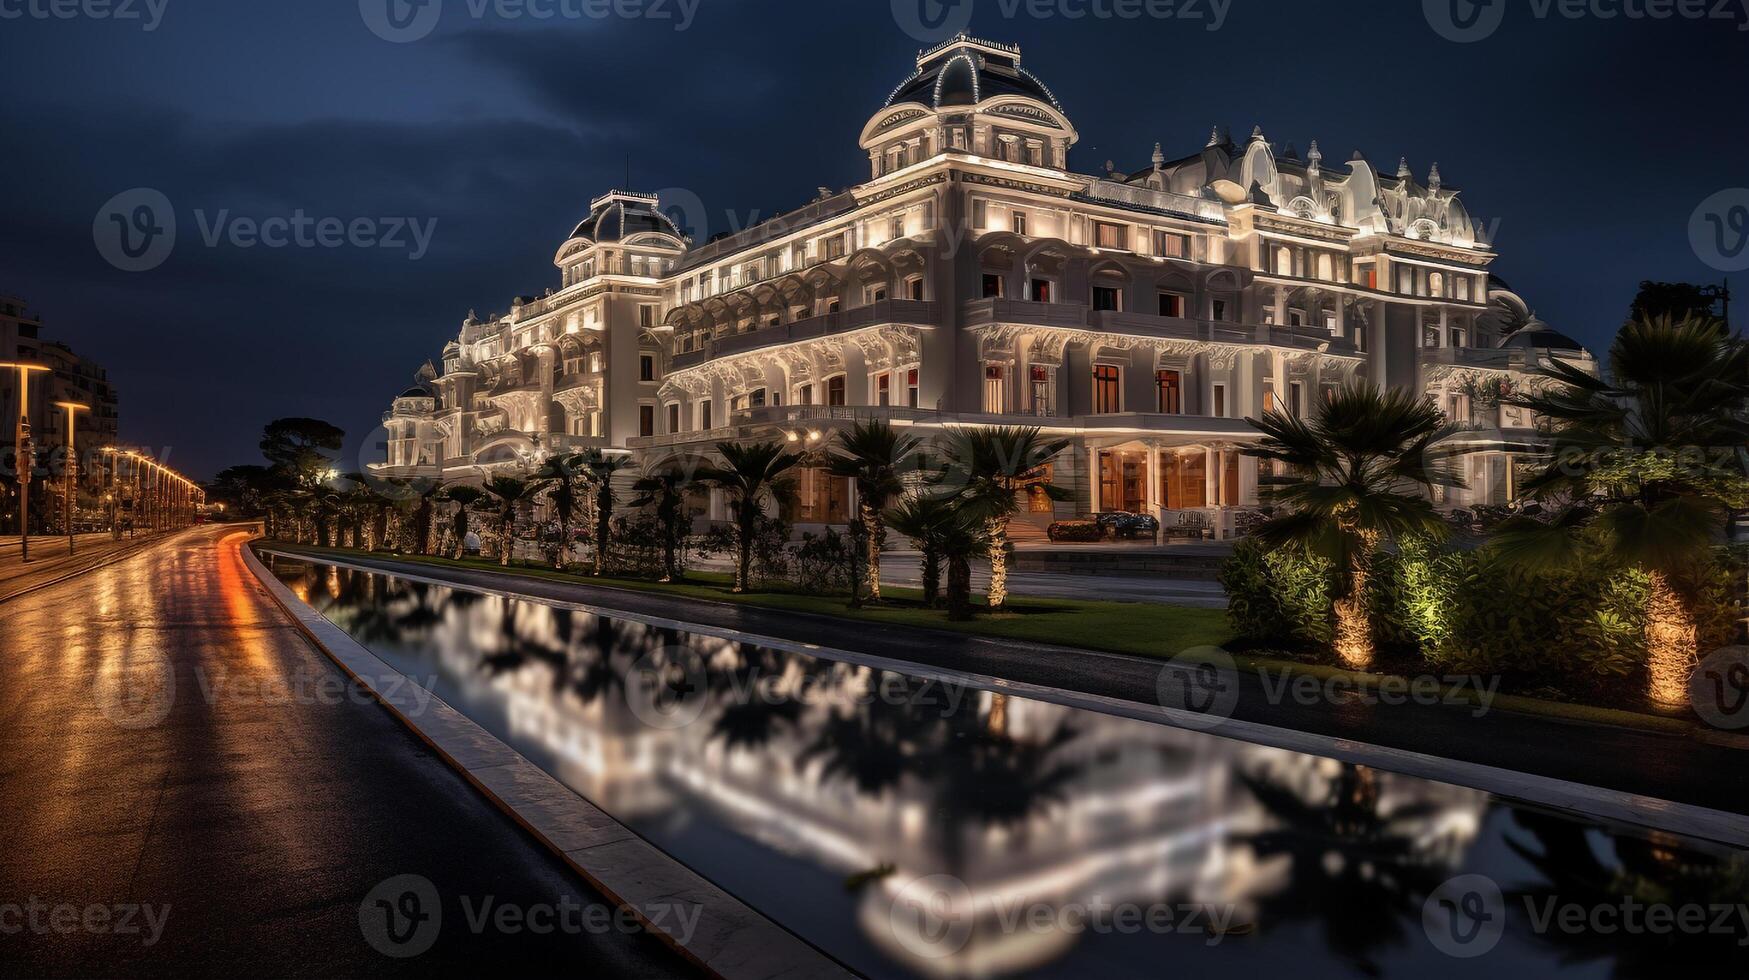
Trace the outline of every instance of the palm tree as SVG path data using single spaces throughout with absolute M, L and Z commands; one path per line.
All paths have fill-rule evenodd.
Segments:
M 768 442 L 747 445 L 725 442 L 717 445 L 716 450 L 726 463 L 723 467 L 705 467 L 700 470 L 699 480 L 717 485 L 731 496 L 731 507 L 737 530 L 737 560 L 733 592 L 738 593 L 749 591 L 753 548 L 765 502 L 785 492 L 786 486 L 781 481 L 782 475 L 801 461 L 800 454 L 786 452 L 781 444 Z
M 581 463 L 588 472 L 594 487 L 594 548 L 593 575 L 598 576 L 604 574 L 611 533 L 611 523 L 616 502 L 616 492 L 612 482 L 615 475 L 632 464 L 630 456 L 608 455 L 596 448 L 581 456 Z
M 469 526 L 470 508 L 486 497 L 485 492 L 478 488 L 465 485 L 452 485 L 444 490 L 444 498 L 449 501 L 458 505 L 452 517 L 451 529 L 454 540 L 455 558 L 459 560 L 465 555 L 465 541 Z
M 531 497 L 537 488 L 528 481 L 520 478 L 496 475 L 487 481 L 483 489 L 502 505 L 498 515 L 498 536 L 500 540 L 499 562 L 503 566 L 509 566 L 514 551 L 516 510 L 523 502 Z
M 838 433 L 837 443 L 828 468 L 833 475 L 855 479 L 861 518 L 867 530 L 867 576 L 870 600 L 881 601 L 881 550 L 885 540 L 884 511 L 904 490 L 903 478 L 908 471 L 915 469 L 920 441 L 914 437 L 901 435 L 885 420 L 873 420 L 866 423 L 856 423 L 850 431 Z
M 1349 669 L 1364 670 L 1372 663 L 1374 648 L 1369 611 L 1370 571 L 1377 552 L 1385 541 L 1413 537 L 1441 541 L 1450 531 L 1433 506 L 1428 489 L 1434 485 L 1462 486 L 1448 458 L 1436 456 L 1431 446 L 1452 431 L 1437 407 L 1402 390 L 1383 391 L 1368 381 L 1346 383 L 1322 402 L 1314 418 L 1305 420 L 1271 410 L 1260 420 L 1246 420 L 1265 434 L 1263 441 L 1243 453 L 1287 465 L 1292 480 L 1268 489 L 1263 500 L 1286 511 L 1261 525 L 1255 535 L 1266 548 L 1294 547 L 1330 561 L 1340 579 L 1333 603 L 1336 655 Z
M 1554 425 L 1546 468 L 1523 484 L 1524 495 L 1553 506 L 1557 513 L 1547 524 L 1524 517 L 1507 521 L 1492 544 L 1508 559 L 1532 568 L 1566 565 L 1603 557 L 1645 573 L 1650 585 L 1645 632 L 1651 700 L 1666 706 L 1686 703 L 1689 680 L 1700 653 L 1693 591 L 1730 510 L 1749 506 L 1749 461 L 1740 450 L 1749 440 L 1749 343 L 1732 336 L 1721 321 L 1700 316 L 1676 320 L 1666 316 L 1632 321 L 1620 331 L 1609 353 L 1609 378 L 1595 377 L 1559 361 L 1535 373 L 1559 383 L 1547 392 L 1511 399 Z
M 687 492 L 692 482 L 689 474 L 697 469 L 696 465 L 689 465 L 673 458 L 647 467 L 632 489 L 638 496 L 630 502 L 632 507 L 653 509 L 663 552 L 663 582 L 676 582 L 684 576 L 678 559 L 681 544 L 685 536 L 687 517 L 686 504 Z
M 961 503 L 948 503 L 948 514 L 937 529 L 937 542 L 947 565 L 947 595 L 948 617 L 951 621 L 972 619 L 971 590 L 971 561 L 978 554 L 990 552 L 993 548 L 992 523 L 985 515 Z
M 954 496 L 971 513 L 983 517 L 988 527 L 991 582 L 988 599 L 991 609 L 1001 609 L 1007 602 L 1008 523 L 1021 506 L 1019 492 L 1028 486 L 1054 500 L 1072 500 L 1072 493 L 1045 481 L 1046 466 L 1070 445 L 1070 439 L 1046 440 L 1038 427 L 985 427 L 955 430 L 941 447 L 942 457 L 935 480 L 938 485 L 951 488 Z
M 561 571 L 565 569 L 572 543 L 571 536 L 572 524 L 581 507 L 582 501 L 578 491 L 577 476 L 587 460 L 582 454 L 568 454 L 551 458 L 535 477 L 538 482 L 537 492 L 545 492 L 559 527 L 560 544 L 555 560 L 555 568 Z
M 911 494 L 902 499 L 884 515 L 885 524 L 907 537 L 921 553 L 921 577 L 925 604 L 932 607 L 939 601 L 943 556 L 942 537 L 944 525 L 953 518 L 953 506 L 947 499 L 927 494 Z
M 435 523 L 435 506 L 445 488 L 441 481 L 431 479 L 416 479 L 403 482 L 409 498 L 414 504 L 411 522 L 414 554 L 427 555 L 434 553 L 436 549 L 433 539 Z

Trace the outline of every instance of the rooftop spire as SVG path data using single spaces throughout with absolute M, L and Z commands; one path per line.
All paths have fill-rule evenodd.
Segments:
M 1256 125 L 1254 129 L 1251 139 L 1253 142 L 1264 141 L 1265 137 L 1260 125 Z
M 1437 191 L 1442 187 L 1442 179 L 1437 161 L 1432 167 L 1429 177 L 1429 189 Z
M 1155 145 L 1151 160 L 1155 170 L 1159 170 L 1163 168 L 1166 160 L 1161 143 L 1157 142 Z
M 1206 147 L 1214 147 L 1219 145 L 1221 141 L 1221 135 L 1220 128 L 1217 124 L 1212 130 Z
M 1400 160 L 1399 169 L 1397 175 L 1400 179 L 1408 179 L 1412 176 L 1412 172 L 1407 161 L 1406 156 Z

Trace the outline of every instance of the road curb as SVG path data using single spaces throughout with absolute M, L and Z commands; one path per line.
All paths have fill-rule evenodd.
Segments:
M 603 895 L 637 917 L 649 931 L 694 965 L 723 980 L 855 976 L 836 961 L 654 847 L 436 696 L 421 689 L 303 602 L 272 574 L 246 541 L 240 549 L 247 567 L 301 633 L 482 794 Z M 697 928 L 682 937 L 645 915 L 645 909 L 680 905 L 697 908 Z

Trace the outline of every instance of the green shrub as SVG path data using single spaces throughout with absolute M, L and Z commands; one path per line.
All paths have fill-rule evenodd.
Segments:
M 1427 659 L 1438 668 L 1469 673 L 1510 674 L 1549 682 L 1572 681 L 1595 684 L 1630 675 L 1643 665 L 1644 609 L 1648 585 L 1643 574 L 1598 562 L 1572 571 L 1533 574 L 1502 561 L 1487 548 L 1460 556 L 1449 629 L 1437 644 L 1426 649 Z
M 1054 542 L 1097 542 L 1103 540 L 1105 530 L 1094 521 L 1069 521 L 1054 523 L 1048 529 L 1049 539 Z
M 1239 636 L 1250 641 L 1296 647 L 1328 645 L 1332 638 L 1331 605 L 1332 573 L 1328 562 L 1286 549 L 1268 551 L 1251 539 L 1241 539 L 1236 546 L 1234 555 L 1223 563 L 1218 577 L 1229 598 L 1229 618 Z
M 1385 645 L 1412 647 L 1424 652 L 1438 648 L 1449 634 L 1457 600 L 1457 582 L 1462 574 L 1465 557 L 1426 540 L 1415 539 L 1402 542 L 1396 551 L 1382 554 L 1375 561 L 1372 588 L 1374 623 L 1378 640 Z

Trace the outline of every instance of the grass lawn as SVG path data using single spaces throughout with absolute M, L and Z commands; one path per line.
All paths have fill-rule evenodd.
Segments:
M 980 636 L 1166 658 L 1193 647 L 1226 645 L 1234 639 L 1225 611 L 1154 604 L 1106 602 L 1010 596 L 1008 612 L 980 612 L 972 621 L 950 622 L 944 610 L 924 608 L 919 590 L 883 587 L 884 604 L 852 610 L 844 597 L 805 594 L 783 587 L 746 595 L 731 592 L 732 576 L 725 573 L 691 572 L 685 584 L 663 584 L 647 580 L 592 576 L 519 563 L 504 568 L 494 561 L 370 553 L 348 549 L 303 548 L 310 553 L 393 560 L 408 563 L 506 573 L 552 581 L 632 590 L 855 620 L 952 631 Z

